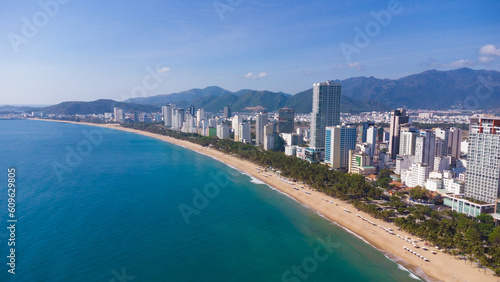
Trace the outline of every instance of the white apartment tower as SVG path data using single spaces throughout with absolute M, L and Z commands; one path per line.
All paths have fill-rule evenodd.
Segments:
M 481 117 L 479 118 L 471 118 L 469 129 L 469 137 L 467 161 L 467 168 L 465 190 L 465 196 L 490 203 L 494 203 L 500 194 L 500 117 Z

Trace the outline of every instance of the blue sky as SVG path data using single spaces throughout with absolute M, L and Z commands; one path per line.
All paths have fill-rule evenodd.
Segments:
M 65 101 L 90 101 L 102 98 L 121 100 L 133 97 L 163 94 L 216 85 L 232 91 L 247 89 L 281 91 L 292 94 L 311 88 L 313 83 L 356 76 L 373 76 L 379 78 L 397 78 L 431 69 L 447 70 L 463 67 L 500 70 L 500 1 L 441 1 L 437 0 L 363 1 L 260 1 L 239 0 L 173 1 L 102 1 L 62 0 L 20 1 L 2 0 L 0 4 L 0 92 L 0 104 L 53 104 Z M 378 23 L 375 14 L 381 15 Z

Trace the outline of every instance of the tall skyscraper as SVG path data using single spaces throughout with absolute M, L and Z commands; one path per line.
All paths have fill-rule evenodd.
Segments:
M 391 111 L 390 121 L 390 125 L 389 152 L 392 159 L 394 159 L 399 153 L 400 137 L 400 127 L 402 124 L 409 123 L 409 117 L 406 113 L 406 109 L 399 109 Z
M 500 117 L 481 117 L 479 118 L 471 118 L 469 129 L 469 138 L 467 160 L 467 167 L 465 189 L 465 196 L 490 203 L 494 203 L 496 199 L 500 196 Z
M 189 113 L 191 116 L 195 116 L 196 115 L 196 111 L 194 106 L 192 105 L 190 106 L 189 107 Z
M 117 107 L 114 107 L 114 117 L 116 122 L 123 122 L 124 120 L 124 115 L 123 110 Z
M 429 129 L 425 131 L 425 136 L 421 136 L 417 137 L 416 141 L 415 152 L 415 163 L 423 163 L 427 164 L 430 168 L 434 168 L 435 136 L 432 131 Z
M 231 107 L 227 106 L 225 107 L 224 108 L 224 117 L 226 118 L 230 118 L 232 116 L 231 113 Z
M 317 83 L 313 84 L 313 105 L 311 117 L 311 128 L 310 147 L 315 151 L 325 151 L 326 126 L 336 126 L 340 124 L 340 111 L 341 89 L 341 84 L 333 81 L 328 81 L 324 83 Z
M 234 139 L 235 141 L 239 141 L 240 139 L 240 134 L 239 132 L 240 128 L 239 124 L 243 122 L 243 120 L 242 116 L 235 115 L 232 120 L 232 127 L 234 131 Z
M 171 127 L 172 125 L 172 110 L 173 108 L 171 104 L 168 104 L 164 106 L 163 105 L 162 109 L 164 121 L 164 125 L 167 127 Z
M 255 126 L 256 132 L 256 144 L 258 145 L 262 145 L 264 142 L 265 135 L 264 128 L 267 123 L 268 117 L 268 115 L 263 113 L 261 113 L 257 115 L 256 122 L 256 128 Z
M 356 146 L 356 126 L 338 126 L 330 127 L 326 127 L 325 132 L 326 135 L 325 140 L 325 163 L 330 164 L 334 169 L 343 168 L 349 168 L 349 150 L 355 150 Z
M 199 128 L 201 121 L 205 119 L 205 114 L 204 109 L 201 108 L 197 110 L 196 119 L 197 117 L 197 124 Z
M 294 131 L 294 123 L 295 113 L 294 109 L 286 108 L 287 107 L 280 109 L 279 108 L 278 117 L 278 132 L 281 133 L 293 133 Z
M 461 152 L 462 131 L 461 129 L 452 127 L 454 128 L 450 128 L 448 136 L 448 147 L 449 153 L 453 158 L 458 159 L 460 158 Z

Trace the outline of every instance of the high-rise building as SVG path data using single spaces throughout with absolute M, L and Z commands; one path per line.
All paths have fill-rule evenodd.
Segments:
M 449 131 L 448 138 L 448 146 L 449 154 L 455 159 L 460 159 L 461 153 L 462 129 L 452 127 Z
M 311 117 L 311 129 L 310 146 L 314 151 L 318 151 L 320 152 L 325 150 L 326 126 L 336 126 L 340 124 L 340 111 L 341 89 L 341 84 L 333 81 L 328 81 L 324 83 L 317 83 L 313 84 L 313 105 Z
M 360 141 L 360 143 L 368 142 L 367 139 L 367 132 L 370 127 L 375 126 L 375 123 L 373 122 L 363 122 L 360 129 L 361 129 L 360 136 L 361 137 L 359 141 Z M 371 143 L 370 141 L 369 143 Z
M 342 126 L 338 126 L 330 127 L 326 127 L 325 134 L 326 132 L 325 141 L 325 163 L 331 165 L 334 169 L 345 168 L 349 168 L 349 150 L 354 150 L 356 147 L 356 127 L 352 126 Z
M 419 186 L 424 187 L 425 185 L 426 180 L 429 178 L 429 174 L 430 170 L 428 164 L 422 163 L 415 163 L 411 165 L 411 166 L 408 170 L 402 171 L 401 180 L 409 187 L 414 187 Z
M 425 132 L 425 136 L 421 136 L 417 137 L 416 141 L 415 152 L 415 161 L 418 163 L 423 163 L 428 164 L 429 168 L 434 168 L 435 136 L 432 131 L 433 130 L 427 129 Z
M 276 134 L 269 134 L 271 135 L 266 135 L 264 139 L 264 143 L 263 146 L 264 150 L 274 150 L 275 148 L 275 143 L 277 136 Z
M 447 129 L 437 128 L 435 129 L 436 143 L 436 156 L 448 156 L 449 154 L 448 149 L 449 137 L 449 133 Z
M 256 120 L 256 125 L 255 129 L 256 133 L 256 145 L 262 145 L 264 142 L 265 135 L 264 128 L 267 123 L 268 118 L 267 114 L 263 113 L 261 113 L 257 115 Z
M 481 117 L 479 118 L 471 118 L 469 129 L 469 139 L 467 161 L 467 166 L 465 190 L 465 196 L 490 203 L 494 203 L 496 199 L 500 196 L 500 117 Z M 450 129 L 450 138 L 452 134 Z
M 238 115 L 235 115 L 232 120 L 232 127 L 234 131 L 234 141 L 239 141 L 240 139 L 240 128 L 239 124 L 243 122 L 243 117 Z
M 196 111 L 194 106 L 192 105 L 190 106 L 189 107 L 189 113 L 191 116 L 195 116 L 196 115 Z
M 114 117 L 116 122 L 120 122 L 120 123 L 124 121 L 124 115 L 123 110 L 117 107 L 114 107 Z
M 392 111 L 390 117 L 390 123 L 389 152 L 392 159 L 394 159 L 399 154 L 400 138 L 400 127 L 402 124 L 409 123 L 409 117 L 406 113 L 406 109 L 398 109 Z
M 164 125 L 167 127 L 171 127 L 172 125 L 172 110 L 173 108 L 171 104 L 168 104 L 164 106 L 163 105 L 162 109 L 164 121 Z
M 229 138 L 229 127 L 227 125 L 223 124 L 219 125 L 217 125 L 217 137 L 220 139 L 225 139 Z
M 181 130 L 184 124 L 185 118 L 185 110 L 183 109 L 175 109 L 173 110 L 172 121 L 172 129 L 177 130 Z
M 286 108 L 287 107 L 280 109 L 279 108 L 278 117 L 278 132 L 281 133 L 293 133 L 294 129 L 294 123 L 295 113 L 294 109 Z
M 366 142 L 371 144 L 374 146 L 376 145 L 378 138 L 378 129 L 376 126 L 372 125 L 366 131 L 366 137 L 364 142 Z
M 401 125 L 400 136 L 400 140 L 399 151 L 398 155 L 400 156 L 415 155 L 415 152 L 416 140 L 419 135 L 419 133 L 417 129 L 413 127 L 412 127 L 408 124 L 404 124 L 406 125 Z
M 225 107 L 224 108 L 224 117 L 226 118 L 230 118 L 232 116 L 231 111 L 231 107 L 227 106 Z
M 198 127 L 200 127 L 201 121 L 205 119 L 205 114 L 204 109 L 200 108 L 201 109 L 198 109 L 196 114 L 197 122 Z
M 250 123 L 244 122 L 239 124 L 239 141 L 244 143 L 247 144 L 251 143 L 251 127 Z
M 449 170 L 450 169 L 451 161 L 451 157 L 449 156 L 443 157 L 445 156 L 435 156 L 434 163 L 433 171 L 437 171 L 442 172 L 445 170 Z

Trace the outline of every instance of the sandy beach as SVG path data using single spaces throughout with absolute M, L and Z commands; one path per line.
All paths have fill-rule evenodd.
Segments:
M 221 152 L 217 150 L 206 148 L 190 142 L 147 132 L 122 127 L 117 124 L 100 124 L 77 122 L 69 122 L 67 123 L 83 124 L 121 130 L 151 137 L 190 149 L 210 156 L 224 163 L 244 171 L 272 187 L 292 197 L 297 201 L 306 205 L 311 209 L 319 213 L 328 219 L 358 235 L 396 262 L 406 267 L 416 274 L 430 281 L 497 281 L 492 271 L 477 268 L 477 266 L 443 253 L 433 247 L 428 247 L 428 251 L 421 249 L 426 242 L 418 242 L 420 248 L 416 248 L 410 243 L 400 238 L 406 236 L 413 239 L 419 239 L 405 232 L 397 230 L 397 227 L 389 223 L 374 218 L 368 214 L 357 210 L 352 206 L 340 200 L 327 196 L 322 193 L 310 190 L 304 185 L 287 183 L 278 176 L 272 173 L 266 177 L 256 169 L 257 165 Z M 430 260 L 424 260 L 404 249 L 404 246 Z M 378 225 L 393 229 L 395 234 L 391 234 Z M 374 223 L 372 224 L 359 217 L 359 215 Z M 430 252 L 435 250 L 437 255 Z

